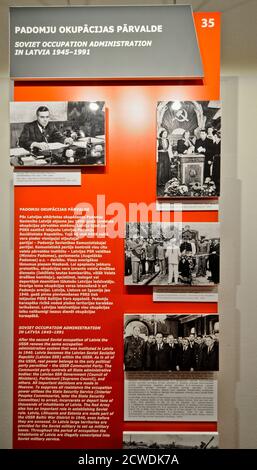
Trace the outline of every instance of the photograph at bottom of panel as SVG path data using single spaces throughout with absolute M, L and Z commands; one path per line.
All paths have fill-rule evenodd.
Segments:
M 101 101 L 92 102 L 68 101 L 63 102 L 10 102 L 10 164 L 16 167 L 33 167 L 100 166 L 105 165 L 105 103 Z
M 219 370 L 219 316 L 216 314 L 146 314 L 126 314 L 124 318 L 124 363 L 125 371 L 160 371 L 175 372 L 186 371 L 190 372 L 215 371 Z
M 157 198 L 207 198 L 220 196 L 220 168 L 221 146 L 221 105 L 219 101 L 162 101 L 157 104 Z
M 132 432 L 123 432 L 123 449 L 167 449 L 165 450 L 174 449 L 218 449 L 218 433 L 214 432 L 187 432 L 183 433 L 173 432 L 140 432 L 132 431 Z
M 220 255 L 220 242 L 219 223 L 214 222 L 208 223 L 188 223 L 178 222 L 174 223 L 164 222 L 132 222 L 126 224 L 125 255 L 125 266 L 124 281 L 125 285 L 139 286 L 143 285 L 162 286 L 199 286 L 213 286 L 219 283 Z

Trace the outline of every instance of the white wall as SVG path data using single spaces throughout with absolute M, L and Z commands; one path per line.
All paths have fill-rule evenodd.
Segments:
M 0 94 L 1 98 L 0 115 L 1 128 L 0 137 L 1 160 L 0 183 L 0 215 L 1 219 L 0 228 L 0 284 L 1 288 L 0 293 L 0 448 L 6 448 L 11 446 L 12 420 L 12 385 L 13 355 L 13 208 L 12 171 L 9 164 L 8 152 L 9 142 L 9 117 L 8 113 L 9 97 L 9 79 L 5 78 L 0 78 Z
M 257 188 L 257 76 L 223 77 L 221 90 L 223 111 L 222 132 L 223 145 L 222 150 L 222 195 L 220 203 L 221 240 L 222 238 L 220 303 L 221 325 L 221 365 L 219 391 L 219 428 L 221 435 L 221 443 L 223 448 L 257 448 L 257 409 L 256 405 L 257 385 L 257 354 L 256 335 L 257 327 L 256 304 L 256 286 L 257 249 L 255 241 L 257 226 L 257 212 L 256 208 Z
M 236 399 L 235 404 L 238 410 L 239 430 L 238 440 L 240 447 L 250 447 L 257 448 L 257 339 L 257 319 L 256 296 L 257 268 L 257 249 L 256 242 L 257 220 L 257 77 L 252 77 L 239 78 L 238 99 L 238 176 L 241 187 L 241 196 L 239 201 L 241 214 L 239 232 L 240 241 L 239 266 L 240 270 L 235 266 L 238 271 L 238 286 L 236 294 L 236 306 L 238 313 L 238 322 L 240 353 L 236 355 L 238 378 L 236 389 Z

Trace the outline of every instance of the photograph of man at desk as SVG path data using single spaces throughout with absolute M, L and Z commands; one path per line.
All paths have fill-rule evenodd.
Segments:
M 25 166 L 33 167 L 48 166 L 84 166 L 90 165 L 105 166 L 105 102 L 72 102 L 11 102 L 10 107 L 10 162 L 14 167 Z

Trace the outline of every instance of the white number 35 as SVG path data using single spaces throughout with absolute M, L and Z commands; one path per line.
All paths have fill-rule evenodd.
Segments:
M 201 26 L 203 27 L 201 28 L 213 28 L 215 25 L 215 19 L 213 18 L 202 18 L 201 22 L 202 22 Z

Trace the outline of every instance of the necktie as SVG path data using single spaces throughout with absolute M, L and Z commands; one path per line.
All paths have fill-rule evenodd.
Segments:
M 42 135 L 45 141 L 46 143 L 47 141 L 46 131 L 45 128 L 42 128 Z

